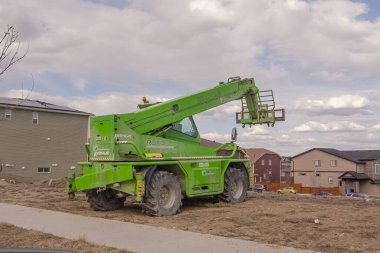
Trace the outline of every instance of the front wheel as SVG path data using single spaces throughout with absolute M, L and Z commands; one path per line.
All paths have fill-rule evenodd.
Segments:
M 224 191 L 220 197 L 223 201 L 233 203 L 239 203 L 245 201 L 247 195 L 248 183 L 248 179 L 247 174 L 243 171 L 239 169 L 233 167 L 229 167 L 225 173 L 224 184 Z
M 144 210 L 147 214 L 157 216 L 169 216 L 174 215 L 179 212 L 182 204 L 182 193 L 180 183 L 178 177 L 171 173 L 166 171 L 156 171 L 153 175 L 148 184 L 146 192 Z

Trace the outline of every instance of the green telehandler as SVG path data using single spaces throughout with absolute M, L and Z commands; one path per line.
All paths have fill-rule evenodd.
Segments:
M 267 124 L 273 126 L 275 122 L 285 120 L 285 109 L 276 109 L 272 91 L 259 91 L 252 78 L 231 77 L 226 83 L 221 82 L 215 87 L 190 95 L 160 103 L 151 104 L 144 98 L 139 110 L 131 113 L 89 117 L 89 139 L 86 145 L 88 161 L 79 163 L 82 171 L 81 175 L 69 174 L 67 181 L 67 191 L 70 198 L 74 198 L 76 192 L 85 192 L 91 207 L 95 210 L 108 211 L 122 208 L 127 198 L 130 203 L 140 204 L 147 215 L 164 216 L 174 215 L 180 211 L 183 198 L 192 198 L 206 196 L 213 196 L 226 202 L 237 203 L 246 200 L 247 191 L 254 185 L 253 169 L 249 159 L 243 156 L 236 144 L 236 128 L 233 129 L 231 142 L 214 147 L 203 145 L 192 116 L 207 110 L 235 100 L 241 100 L 241 111 L 236 113 L 236 122 L 243 125 Z

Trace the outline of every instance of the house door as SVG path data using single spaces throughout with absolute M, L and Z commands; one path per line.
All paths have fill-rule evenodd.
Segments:
M 355 186 L 353 181 L 349 180 L 345 180 L 345 193 L 348 193 L 355 192 Z

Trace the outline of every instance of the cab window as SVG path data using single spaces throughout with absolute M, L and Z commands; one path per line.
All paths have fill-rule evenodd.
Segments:
M 175 130 L 185 134 L 193 137 L 197 137 L 198 135 L 198 133 L 194 123 L 192 119 L 188 118 L 185 118 L 180 122 L 174 125 L 173 128 Z

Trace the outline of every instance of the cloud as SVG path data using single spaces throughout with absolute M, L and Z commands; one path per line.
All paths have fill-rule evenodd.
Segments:
M 223 143 L 229 142 L 231 139 L 231 135 L 229 134 L 223 134 L 215 132 L 211 132 L 207 133 L 201 134 L 201 137 L 209 140 L 218 142 Z
M 276 141 L 283 143 L 286 143 L 291 144 L 295 141 L 292 137 L 291 135 L 287 134 L 281 134 L 280 136 L 276 138 Z
M 121 9 L 123 9 L 128 6 L 128 1 L 124 0 L 81 0 L 83 1 L 87 1 L 92 2 L 98 4 L 102 4 L 116 8 Z
M 210 18 L 220 19 L 221 20 L 225 19 L 230 15 L 227 9 L 223 7 L 220 1 L 214 0 L 205 1 L 199 0 L 192 0 L 189 5 L 191 12 L 198 12 Z
M 310 75 L 313 77 L 319 78 L 325 80 L 332 82 L 335 81 L 345 81 L 348 79 L 348 75 L 344 73 L 340 72 L 329 72 L 325 70 L 321 70 L 323 71 L 316 71 L 311 73 Z
M 309 2 L 297 0 L 277 1 L 260 0 L 256 1 L 201 1 L 197 0 L 172 2 L 167 0 L 149 1 L 128 1 L 127 5 L 119 1 L 78 1 L 70 0 L 51 3 L 36 0 L 28 4 L 21 0 L 3 1 L 0 10 L 0 24 L 13 23 L 19 30 L 30 50 L 22 66 L 34 73 L 40 73 L 46 71 L 69 75 L 72 79 L 94 77 L 107 77 L 110 81 L 124 83 L 131 80 L 173 80 L 191 82 L 210 82 L 233 75 L 252 75 L 252 72 L 259 73 L 261 79 L 270 78 L 277 75 L 276 69 L 280 70 L 278 74 L 288 73 L 289 64 L 308 69 L 319 65 L 319 73 L 333 80 L 342 78 L 340 73 L 348 73 L 355 71 L 363 75 L 378 76 L 377 66 L 380 66 L 379 33 L 380 21 L 363 20 L 360 16 L 368 11 L 366 4 L 347 1 L 313 1 Z M 68 13 L 74 18 L 67 18 Z
M 295 107 L 296 111 L 300 111 L 308 113 L 310 115 L 343 115 L 345 116 L 357 114 L 369 115 L 374 113 L 369 109 L 371 102 L 365 97 L 357 95 L 345 94 L 347 95 L 343 95 L 334 97 L 330 97 L 323 99 L 303 99 L 295 102 Z
M 286 140 L 290 139 L 290 135 L 286 134 L 282 134 L 281 137 L 282 139 Z
M 294 128 L 294 131 L 299 132 L 341 132 L 339 131 L 345 132 L 360 131 L 364 131 L 366 128 L 363 126 L 353 122 L 346 121 L 342 121 L 326 123 L 321 123 L 313 121 L 308 122 L 300 125 Z
M 366 149 L 373 149 L 377 150 L 379 149 L 379 145 L 378 144 L 380 141 L 380 135 L 377 131 L 377 133 L 368 133 L 366 136 Z
M 206 111 L 200 115 L 201 118 L 205 117 L 216 120 L 224 120 L 227 118 L 235 118 L 235 113 L 241 111 L 241 102 L 239 101 L 235 101 L 228 103 Z
M 331 73 L 338 73 L 343 69 L 355 72 L 360 75 L 367 74 L 376 75 L 373 63 L 380 60 L 375 58 L 379 57 L 379 45 L 374 45 L 374 39 L 379 38 L 380 32 L 371 30 L 379 28 L 379 21 L 373 22 L 369 22 L 360 18 L 361 15 L 366 14 L 368 10 L 366 4 L 347 1 L 312 1 L 308 3 L 301 1 L 295 1 L 300 7 L 295 10 L 290 8 L 285 8 L 291 1 L 283 1 L 283 7 L 279 18 L 274 19 L 280 21 L 288 20 L 293 22 L 284 22 L 288 27 L 274 37 L 274 47 L 285 56 L 295 58 L 305 67 L 315 67 L 319 66 L 323 63 L 324 70 L 331 69 L 336 69 Z M 298 13 L 292 18 L 288 18 L 289 12 Z M 298 36 L 290 36 L 290 31 L 291 31 Z
M 244 132 L 241 139 L 245 141 L 245 142 L 250 141 L 264 140 L 268 140 L 273 139 L 273 133 L 266 128 L 266 127 L 259 125 L 257 126 L 253 126 L 252 129 L 246 129 L 248 130 Z
M 268 129 L 262 126 L 253 126 L 253 128 L 244 133 L 243 134 L 244 137 L 248 137 L 262 135 L 269 135 L 270 133 Z
M 116 92 L 110 92 L 99 94 L 98 96 L 88 97 L 84 98 L 75 96 L 74 97 L 52 96 L 44 93 L 36 92 L 29 93 L 24 91 L 24 98 L 34 100 L 38 100 L 58 105 L 71 107 L 71 108 L 91 113 L 96 115 L 100 115 L 124 113 L 132 112 L 138 110 L 137 105 L 142 103 L 141 96 L 133 95 L 133 96 L 126 93 Z M 17 98 L 21 98 L 23 93 L 22 90 L 11 90 L 7 92 L 0 93 L 0 96 L 4 97 Z M 150 97 L 150 102 L 162 102 L 168 100 L 160 97 Z
M 83 91 L 86 85 L 86 80 L 82 78 L 80 78 L 74 81 L 74 86 L 79 90 Z

